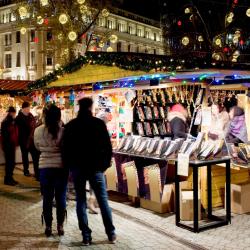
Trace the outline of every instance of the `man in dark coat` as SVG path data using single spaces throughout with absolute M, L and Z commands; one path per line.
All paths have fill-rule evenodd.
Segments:
M 7 116 L 6 117 L 3 121 L 1 125 L 2 146 L 5 158 L 5 173 L 4 184 L 13 186 L 17 184 L 17 183 L 13 178 L 13 173 L 15 166 L 15 158 L 16 148 L 18 144 L 18 128 L 15 121 L 16 113 L 16 111 L 14 107 L 9 107 Z
M 64 162 L 70 169 L 72 174 L 76 192 L 77 206 L 77 212 L 79 227 L 82 232 L 84 245 L 90 245 L 92 240 L 90 228 L 88 226 L 88 220 L 86 210 L 86 181 L 88 180 L 96 196 L 101 212 L 106 233 L 110 242 L 114 243 L 116 239 L 115 229 L 113 225 L 111 211 L 108 202 L 108 197 L 103 173 L 110 165 L 112 154 L 112 147 L 106 125 L 103 121 L 92 116 L 92 109 L 93 101 L 89 98 L 84 98 L 79 101 L 80 110 L 77 118 L 68 123 L 65 127 L 64 136 L 64 145 L 63 152 Z
M 35 176 L 38 181 L 39 177 L 38 167 L 39 161 L 39 153 L 35 147 L 34 144 L 34 133 L 36 126 L 36 121 L 33 115 L 31 114 L 30 109 L 30 105 L 27 101 L 22 104 L 22 109 L 19 113 L 16 119 L 19 131 L 19 142 L 21 150 L 22 156 L 23 165 L 24 173 L 25 176 L 30 176 L 29 167 L 29 156 L 28 158 L 29 153 L 31 154 L 33 162 Z

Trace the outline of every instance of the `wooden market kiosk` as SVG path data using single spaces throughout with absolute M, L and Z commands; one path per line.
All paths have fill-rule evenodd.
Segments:
M 196 72 L 180 73 L 173 77 L 164 77 L 159 81 L 159 85 L 155 86 L 150 86 L 150 81 L 144 81 L 144 84 L 137 84 L 134 86 L 127 86 L 120 88 L 114 86 L 121 78 L 138 77 L 145 75 L 145 72 L 130 72 L 114 67 L 106 66 L 89 65 L 79 70 L 83 73 L 74 75 L 65 75 L 49 85 L 49 88 L 62 90 L 64 89 L 68 90 L 72 88 L 81 89 L 85 91 L 87 96 L 98 95 L 109 95 L 119 103 L 123 103 L 126 92 L 131 89 L 136 91 L 149 90 L 168 88 L 175 88 L 194 85 L 193 75 L 195 74 L 195 78 L 206 75 L 213 76 L 230 74 L 230 71 L 224 72 L 211 70 Z M 141 196 L 141 203 L 143 207 L 159 212 L 174 212 L 173 202 L 174 186 L 170 183 L 165 186 L 165 182 L 159 185 L 158 180 L 158 172 L 152 171 L 153 182 L 149 184 L 149 199 Z M 224 205 L 225 181 L 225 172 L 223 166 L 216 166 L 212 171 L 213 182 L 212 187 L 213 208 Z M 138 174 L 134 165 L 130 168 L 127 168 L 126 177 L 126 183 L 127 187 L 124 192 L 134 197 L 140 197 L 139 186 L 140 178 L 145 178 L 144 173 Z M 246 96 L 247 88 L 243 85 L 234 84 L 230 85 L 210 86 L 210 91 L 222 90 L 235 91 L 239 91 L 238 97 L 239 105 L 244 107 L 246 111 L 246 118 L 250 117 L 249 101 Z M 249 181 L 249 171 L 247 167 L 238 166 L 231 164 L 231 182 L 237 184 Z M 106 173 L 108 189 L 121 192 L 119 189 L 119 181 L 123 180 L 124 176 L 119 180 L 114 160 L 112 166 Z M 200 170 L 200 189 L 201 205 L 205 210 L 207 206 L 206 171 Z M 186 181 L 181 184 L 183 189 L 191 190 L 193 188 L 192 179 L 192 173 L 191 171 Z M 93 92 L 93 84 L 88 83 L 98 83 L 99 88 Z M 127 132 L 132 129 L 129 125 L 132 121 L 128 121 L 127 126 Z M 119 119 L 115 123 L 119 129 Z M 117 131 L 116 141 L 120 140 Z M 197 82 L 196 85 L 201 86 L 201 83 Z M 110 89 L 110 81 L 113 85 Z M 118 107 L 115 111 L 119 113 Z M 124 171 L 120 173 L 124 175 Z M 250 133 L 250 128 L 248 129 Z

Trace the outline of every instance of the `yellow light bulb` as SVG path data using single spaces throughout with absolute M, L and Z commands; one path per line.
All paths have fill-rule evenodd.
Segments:
M 111 35 L 110 38 L 110 42 L 112 43 L 116 43 L 118 41 L 118 37 L 115 35 Z
M 68 16 L 65 14 L 61 14 L 59 17 L 59 22 L 64 25 L 65 24 L 68 22 Z
M 20 33 L 23 35 L 26 34 L 27 30 L 25 27 L 23 27 L 20 29 Z
M 27 16 L 28 15 L 28 11 L 26 7 L 22 6 L 18 9 L 18 10 L 20 17 L 23 18 Z
M 185 47 L 186 46 L 188 45 L 190 41 L 188 37 L 186 36 L 182 38 L 182 43 Z
M 70 41 L 75 41 L 77 39 L 77 35 L 75 31 L 71 31 L 70 33 L 69 31 L 68 37 Z

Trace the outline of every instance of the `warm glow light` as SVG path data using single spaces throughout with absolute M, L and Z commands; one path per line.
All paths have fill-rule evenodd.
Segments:
M 84 4 L 85 2 L 85 0 L 78 0 L 76 1 L 80 4 Z
M 221 46 L 222 42 L 220 38 L 218 38 L 215 40 L 215 44 L 218 46 Z
M 199 37 L 198 35 L 198 40 L 199 42 L 203 42 L 204 40 L 203 36 L 201 34 Z
M 49 0 L 40 0 L 41 5 L 43 6 L 47 6 L 49 4 Z
M 185 47 L 186 46 L 188 45 L 190 41 L 188 37 L 186 36 L 182 38 L 182 43 Z
M 20 17 L 23 18 L 27 16 L 28 15 L 28 11 L 26 7 L 22 6 L 18 9 Z
M 61 33 L 60 32 L 57 36 L 57 37 L 59 40 L 63 40 L 63 34 Z
M 229 16 L 227 16 L 226 20 L 228 23 L 232 23 L 233 19 L 233 17 Z
M 185 8 L 185 12 L 184 10 L 185 14 L 189 14 L 191 12 L 190 8 Z
M 108 17 L 110 13 L 109 12 L 107 9 L 103 9 L 102 12 L 102 16 L 104 17 Z
M 238 43 L 239 41 L 239 37 L 238 36 L 234 36 L 233 39 L 233 43 Z
M 41 25 L 44 23 L 44 20 L 42 16 L 38 16 L 37 18 L 37 22 L 40 26 Z
M 55 70 L 59 70 L 61 68 L 60 64 L 56 64 L 55 66 Z
M 118 37 L 115 35 L 111 35 L 110 38 L 110 42 L 112 43 L 116 43 L 118 41 Z
M 250 8 L 248 8 L 246 12 L 246 14 L 249 18 L 250 16 Z
M 113 48 L 112 47 L 108 47 L 107 50 L 107 52 L 113 52 Z
M 59 17 L 59 22 L 64 25 L 65 24 L 68 22 L 68 16 L 65 14 L 61 14 Z
M 75 41 L 77 39 L 77 35 L 76 32 L 72 31 L 70 33 L 69 31 L 68 37 L 70 41 Z
M 80 8 L 80 12 L 83 14 L 87 12 L 88 10 L 87 6 L 85 5 L 81 5 Z
M 20 29 L 20 33 L 23 35 L 26 34 L 27 30 L 25 27 L 23 27 Z
M 100 48 L 103 48 L 105 45 L 106 44 L 102 41 L 100 41 L 98 45 Z

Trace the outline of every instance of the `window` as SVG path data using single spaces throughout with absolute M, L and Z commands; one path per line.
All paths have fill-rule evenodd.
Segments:
M 119 32 L 124 32 L 125 30 L 125 24 L 121 23 L 118 23 L 118 27 L 117 28 Z
M 47 66 L 52 66 L 53 64 L 53 58 L 51 56 L 47 56 L 47 63 L 46 61 Z
M 131 45 L 129 43 L 128 48 L 128 52 L 131 52 Z
M 121 52 L 122 45 L 121 42 L 118 42 L 117 45 L 117 52 Z
M 154 50 L 154 54 L 158 53 L 157 52 L 155 48 Z
M 21 67 L 21 53 L 19 52 L 17 52 L 16 63 L 16 67 Z
M 158 40 L 157 39 L 157 35 L 158 34 L 154 33 L 154 41 Z
M 35 30 L 31 30 L 30 35 L 30 42 L 35 42 Z
M 21 41 L 21 36 L 20 31 L 17 31 L 16 34 L 16 43 L 20 43 Z
M 36 61 L 35 55 L 35 51 L 31 51 L 31 59 L 30 57 L 31 61 L 30 59 L 31 65 L 29 66 L 35 66 L 35 59 Z
M 141 37 L 142 37 L 142 29 L 138 29 L 137 31 L 137 35 Z
M 5 68 L 11 68 L 12 66 L 12 55 L 10 54 L 6 54 L 5 57 Z
M 107 28 L 112 29 L 114 29 L 114 25 L 115 27 L 114 22 L 113 20 L 108 20 L 107 23 Z
M 129 26 L 128 29 L 128 33 L 131 34 L 133 33 L 133 29 L 132 26 Z
M 99 18 L 99 26 L 104 27 L 105 25 L 105 18 Z
M 150 32 L 149 31 L 145 31 L 145 36 L 148 40 L 150 37 Z
M 52 31 L 47 31 L 47 36 L 46 41 L 51 41 L 52 39 Z
M 12 35 L 10 34 L 5 34 L 5 46 L 11 46 L 12 44 Z

